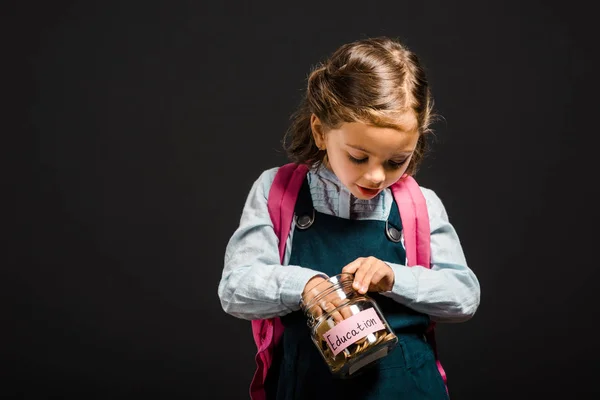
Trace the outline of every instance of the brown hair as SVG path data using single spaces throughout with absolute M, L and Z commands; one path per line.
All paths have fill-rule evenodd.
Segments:
M 386 37 L 364 39 L 342 45 L 324 62 L 313 68 L 308 77 L 307 89 L 298 108 L 291 116 L 292 122 L 285 135 L 283 146 L 292 162 L 310 164 L 322 162 L 326 152 L 317 148 L 312 133 L 310 120 L 313 113 L 319 118 L 326 129 L 336 128 L 345 122 L 359 122 L 380 127 L 388 127 L 400 129 L 400 117 L 408 111 L 412 110 L 417 118 L 419 137 L 416 148 L 406 172 L 413 176 L 427 149 L 426 134 L 431 132 L 430 126 L 433 116 L 433 104 L 425 72 L 417 56 L 397 40 Z

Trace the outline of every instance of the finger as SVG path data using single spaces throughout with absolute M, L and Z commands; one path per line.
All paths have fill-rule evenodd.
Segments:
M 336 311 L 331 314 L 331 316 L 334 320 L 336 324 L 337 324 L 343 321 L 344 319 L 344 318 L 340 312 L 336 310 Z
M 344 267 L 342 269 L 342 273 L 345 273 L 354 274 L 355 272 L 360 266 L 362 262 L 363 258 L 358 258 Z
M 370 290 L 380 292 L 387 291 L 391 291 L 395 278 L 393 270 L 385 263 L 380 261 L 375 269 L 374 273 L 371 280 Z
M 313 306 L 311 310 L 311 314 L 316 318 L 320 317 L 323 313 L 322 308 L 318 306 Z
M 317 287 L 318 285 L 326 280 L 323 276 L 319 275 L 315 275 L 317 276 L 312 277 L 307 283 L 302 293 L 303 298 L 304 297 L 308 297 L 309 295 L 312 297 L 316 296 L 318 293 Z
M 326 302 L 322 305 L 325 312 L 331 313 L 330 316 L 336 323 L 339 323 L 344 320 L 344 319 L 337 309 L 335 311 L 336 308 L 334 304 L 330 302 Z
M 313 305 L 307 310 L 307 314 L 308 318 L 311 323 L 318 319 L 323 313 L 322 308 L 318 305 Z
M 362 274 L 358 291 L 362 294 L 367 292 L 371 286 L 371 280 L 377 268 L 377 263 L 379 260 L 370 256 L 363 264 L 361 268 Z
M 369 287 L 370 291 L 377 291 L 381 288 L 380 284 L 385 275 L 385 271 L 381 268 L 374 267 L 372 275 L 370 281 L 370 285 Z
M 353 288 L 359 292 L 362 287 L 362 282 L 365 272 L 366 272 L 365 267 L 365 263 L 366 259 L 362 258 L 356 261 L 357 262 L 361 262 L 360 263 L 354 272 Z
M 338 310 L 344 319 L 346 319 L 352 316 L 353 314 L 351 309 L 350 306 L 346 305 L 338 309 Z M 347 302 L 347 299 L 342 299 L 338 297 L 332 301 L 333 303 L 336 307 L 340 307 L 343 303 Z
M 344 306 L 339 309 L 339 311 L 344 319 L 348 319 L 348 318 L 352 317 L 353 314 L 350 306 Z

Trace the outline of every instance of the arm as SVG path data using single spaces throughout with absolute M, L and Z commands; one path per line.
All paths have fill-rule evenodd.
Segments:
M 300 309 L 299 305 L 302 292 L 309 280 L 320 272 L 299 266 L 289 265 L 284 266 L 280 263 L 278 248 L 278 239 L 274 231 L 267 207 L 268 193 L 278 168 L 274 168 L 264 172 L 254 183 L 246 200 L 239 225 L 228 242 L 225 254 L 223 273 L 218 288 L 218 293 L 223 310 L 230 315 L 244 319 L 264 319 L 287 314 Z M 291 245 L 289 239 L 287 245 Z
M 468 320 L 475 314 L 480 302 L 480 285 L 474 273 L 467 265 L 459 239 L 455 230 L 450 223 L 445 209 L 440 199 L 432 190 L 422 188 L 427 203 L 430 221 L 431 233 L 431 269 L 420 266 L 408 267 L 397 263 L 385 262 L 392 268 L 395 277 L 393 286 L 391 291 L 381 293 L 417 311 L 430 315 L 434 321 L 443 322 L 462 322 Z

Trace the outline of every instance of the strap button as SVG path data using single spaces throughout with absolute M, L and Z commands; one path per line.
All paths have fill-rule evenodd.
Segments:
M 395 243 L 397 243 L 401 242 L 401 231 L 394 227 L 394 226 L 390 225 L 388 221 L 386 221 L 385 233 L 389 240 Z
M 294 216 L 294 220 L 296 225 L 299 229 L 306 229 L 310 227 L 313 223 L 315 218 L 315 212 L 314 207 L 312 211 L 312 216 L 310 215 L 302 215 L 298 217 L 297 215 Z

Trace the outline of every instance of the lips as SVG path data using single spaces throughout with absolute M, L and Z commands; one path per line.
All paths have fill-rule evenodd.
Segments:
M 374 196 L 378 194 L 381 190 L 382 189 L 375 189 L 363 187 L 359 185 L 357 185 L 358 188 L 362 195 L 367 196 Z

